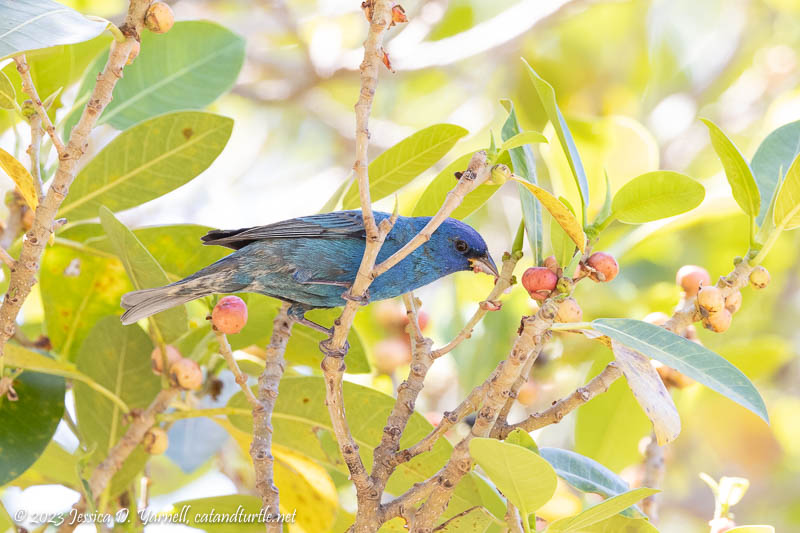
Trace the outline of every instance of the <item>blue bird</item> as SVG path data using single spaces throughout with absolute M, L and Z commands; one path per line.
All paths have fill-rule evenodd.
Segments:
M 327 333 L 331 331 L 303 317 L 310 309 L 338 307 L 347 303 L 342 296 L 349 288 L 354 280 L 365 249 L 365 234 L 361 210 L 328 213 L 297 218 L 268 225 L 234 230 L 213 230 L 202 238 L 203 244 L 225 246 L 236 251 L 180 281 L 162 287 L 129 292 L 122 297 L 121 304 L 127 311 L 121 316 L 122 323 L 127 325 L 159 312 L 214 293 L 250 292 L 263 294 L 290 303 L 289 315 L 296 321 Z M 369 288 L 369 301 L 393 298 L 458 271 L 470 270 L 498 275 L 497 267 L 489 254 L 483 238 L 472 228 L 463 222 L 449 218 L 434 232 L 431 239 L 375 280 Z M 413 238 L 429 221 L 431 217 L 398 217 L 378 256 L 378 262 L 385 260 Z M 377 223 L 389 217 L 388 213 L 374 212 Z

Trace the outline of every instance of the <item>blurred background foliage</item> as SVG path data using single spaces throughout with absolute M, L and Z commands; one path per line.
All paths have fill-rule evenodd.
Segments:
M 396 73 L 382 72 L 370 123 L 372 157 L 415 131 L 435 123 L 456 123 L 469 131 L 440 163 L 399 192 L 399 213 L 410 215 L 422 191 L 439 171 L 459 156 L 486 146 L 491 132 L 498 136 L 506 114 L 498 100 L 513 99 L 522 128 L 543 131 L 552 142 L 536 147 L 538 178 L 575 205 L 579 204 L 568 166 L 519 58 L 524 57 L 554 88 L 584 162 L 592 191 L 590 218 L 602 205 L 605 169 L 614 190 L 641 173 L 661 168 L 681 171 L 702 182 L 708 191 L 702 206 L 676 219 L 636 226 L 613 223 L 595 248 L 616 254 L 622 273 L 610 284 L 580 284 L 576 293 L 587 321 L 599 317 L 641 318 L 653 311 L 670 312 L 680 297 L 674 274 L 682 264 L 704 265 L 715 279 L 733 269 L 733 258 L 748 251 L 747 218 L 737 210 L 700 117 L 714 119 L 750 159 L 759 142 L 774 128 L 800 118 L 800 1 L 794 0 L 572 0 L 410 0 L 402 3 L 411 22 L 391 30 L 386 47 Z M 366 25 L 356 0 L 260 1 L 196 0 L 173 3 L 177 20 L 213 19 L 247 39 L 245 65 L 232 92 L 210 106 L 210 110 L 236 119 L 231 141 L 209 170 L 180 189 L 119 216 L 130 227 L 184 223 L 215 227 L 259 225 L 318 211 L 350 174 L 354 147 L 353 106 L 359 90 L 358 67 Z M 784 232 L 765 262 L 774 279 L 768 291 L 743 290 L 744 303 L 732 329 L 721 335 L 700 331 L 701 341 L 746 372 L 765 397 L 772 423 L 770 428 L 745 409 L 698 385 L 673 393 L 684 425 L 680 439 L 668 448 L 660 530 L 666 532 L 707 532 L 714 498 L 697 473 L 749 477 L 751 490 L 735 510 L 738 523 L 771 523 L 780 532 L 800 529 L 800 365 L 797 358 L 800 297 L 799 233 Z M 175 434 L 167 456 L 154 458 L 149 469 L 155 502 L 166 506 L 179 500 L 247 491 L 252 482 L 248 456 L 209 420 L 181 421 L 208 436 L 201 442 Z M 621 380 L 611 390 L 535 437 L 539 445 L 572 448 L 601 462 L 634 482 L 641 476 L 640 440 L 651 432 L 648 421 Z M 470 339 L 434 365 L 417 408 L 433 420 L 481 382 L 511 346 L 520 317 L 534 309 L 524 290 L 516 286 L 499 312 L 489 314 Z M 528 397 L 511 412 L 511 421 L 545 407 L 581 384 L 612 357 L 609 351 L 581 338 L 557 333 L 534 368 Z M 401 302 L 374 303 L 358 316 L 360 362 L 349 366 L 374 370 L 348 379 L 390 394 L 407 371 Z M 450 339 L 491 289 L 491 279 L 462 272 L 419 292 L 429 322 L 425 332 L 439 344 Z M 515 186 L 506 185 L 467 220 L 485 236 L 495 258 L 510 247 L 520 216 Z M 87 43 L 57 67 L 52 87 L 76 82 L 102 45 Z M 146 231 L 137 233 L 167 270 L 179 276 L 192 272 L 207 256 L 168 266 L 175 242 L 147 241 Z M 115 18 L 125 6 L 121 0 L 74 0 L 63 2 L 86 13 Z M 564 486 L 540 516 L 551 519 L 578 511 L 581 501 Z M 2 497 L 9 509 L 35 503 L 41 492 L 9 490 Z M 344 508 L 352 510 L 353 498 L 342 475 L 333 471 L 313 474 L 334 481 Z M 42 303 L 31 297 L 25 308 L 26 327 L 34 335 L 42 320 Z M 0 111 L 0 140 L 14 145 L 13 115 Z M 66 116 L 78 89 L 74 84 L 63 91 L 58 117 Z M 90 149 L 96 152 L 114 132 L 106 125 L 95 132 Z M 251 307 L 250 316 L 266 326 L 275 310 L 262 301 L 263 313 Z M 190 306 L 190 318 L 200 325 L 208 309 L 201 302 Z M 195 246 L 203 228 L 187 225 L 185 247 Z M 233 348 L 264 342 L 264 335 L 252 335 Z M 390 211 L 394 200 L 388 197 L 377 205 Z M 314 368 L 314 357 L 296 362 Z M 527 253 L 519 272 L 532 262 Z M 225 395 L 208 406 L 224 405 Z

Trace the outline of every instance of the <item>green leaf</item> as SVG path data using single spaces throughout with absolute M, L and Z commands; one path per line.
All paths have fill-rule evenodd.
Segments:
M 500 147 L 500 151 L 508 150 L 532 143 L 547 143 L 548 141 L 546 137 L 542 133 L 534 131 L 524 131 L 504 141 Z
M 745 375 L 719 355 L 702 346 L 655 325 L 633 319 L 597 319 L 591 323 L 597 331 L 626 346 L 665 364 L 718 392 L 753 412 L 768 423 L 768 415 L 763 400 L 753 385 Z
M 230 118 L 203 112 L 186 111 L 162 115 L 143 122 L 117 136 L 81 170 L 59 212 L 59 216 L 65 216 L 74 221 L 96 217 L 99 206 L 104 205 L 114 212 L 133 207 L 166 194 L 189 181 L 208 168 L 224 148 L 231 134 L 233 122 Z
M 587 210 L 589 199 L 588 183 L 580 156 L 569 129 L 557 103 L 554 89 L 551 85 L 537 74 L 527 62 L 523 59 L 530 78 L 547 115 L 555 130 L 563 149 L 575 180 L 583 203 L 583 213 Z
M 16 109 L 16 92 L 13 85 L 8 77 L 4 72 L 0 71 L 0 108 L 10 110 Z
M 750 165 L 760 192 L 761 204 L 757 221 L 758 225 L 762 224 L 774 193 L 782 179 L 781 172 L 786 172 L 797 155 L 800 151 L 800 120 L 782 126 L 770 133 L 762 142 L 756 151 Z
M 708 127 L 712 145 L 722 164 L 733 194 L 734 198 L 744 213 L 754 217 L 758 216 L 761 202 L 759 190 L 750 167 L 736 146 L 715 123 L 706 119 L 700 119 Z
M 522 185 L 517 184 L 519 193 L 525 229 L 532 251 L 534 264 L 541 264 L 543 259 L 543 221 L 541 207 L 535 200 L 531 192 Z M 512 148 L 509 152 L 514 173 L 537 185 L 536 170 L 533 153 L 529 144 L 516 148 Z M 519 134 L 520 130 L 513 104 L 510 100 L 502 100 L 501 104 L 505 107 L 509 114 L 501 130 L 501 138 L 505 141 L 510 139 Z
M 705 190 L 702 185 L 686 175 L 671 171 L 655 171 L 643 174 L 626 183 L 615 195 L 612 204 L 612 217 L 626 223 L 639 224 L 672 216 L 686 212 L 698 206 L 704 200 Z
M 584 252 L 586 244 L 586 237 L 580 224 L 566 205 L 548 191 L 532 183 L 528 183 L 523 180 L 516 178 L 511 178 L 524 187 L 534 195 L 548 211 L 553 218 L 567 234 L 570 238 L 577 246 L 581 252 Z
M 56 484 L 63 485 L 74 490 L 80 490 L 80 480 L 78 476 L 78 457 L 68 452 L 59 444 L 55 440 L 51 440 L 42 454 L 29 469 L 14 481 L 14 486 L 22 489 L 36 485 L 48 485 Z M 0 531 L 4 531 L 1 526 Z
M 60 45 L 80 42 L 94 38 L 105 30 L 108 22 L 91 20 L 78 12 L 59 3 L 49 0 L 0 0 L 0 20 L 3 20 L 3 29 L 0 35 L 0 60 L 17 53 Z
M 774 206 L 773 217 L 774 223 L 778 231 L 793 229 L 800 226 L 800 154 L 794 160 L 789 168 L 783 181 L 778 191 Z
M 550 215 L 549 226 L 550 224 L 550 244 L 554 255 L 559 265 L 564 268 L 569 264 L 575 253 L 576 246 L 572 239 L 556 220 Z M 559 197 L 560 202 L 574 215 L 574 211 L 565 197 Z
M 514 444 L 525 448 L 538 454 L 540 451 L 536 443 L 529 433 L 519 428 L 515 429 L 506 437 L 505 442 L 510 444 Z
M 249 320 L 244 329 L 238 334 L 229 336 L 229 340 L 233 349 L 240 349 L 252 345 L 264 346 L 269 342 L 272 332 L 272 324 L 281 304 L 278 300 L 257 294 L 248 294 L 246 298 L 249 312 Z M 293 363 L 318 368 L 323 358 L 318 345 L 325 338 L 324 334 L 301 325 L 294 325 L 284 358 Z M 352 328 L 348 336 L 350 348 L 345 360 L 348 373 L 367 373 L 371 372 L 364 345 L 356 328 Z M 320 309 L 307 312 L 307 318 L 325 326 L 331 325 L 341 312 L 337 309 Z
M 371 198 L 373 202 L 390 195 L 411 181 L 442 158 L 468 131 L 459 126 L 450 124 L 436 124 L 415 133 L 383 152 L 370 163 L 368 168 Z M 343 209 L 352 209 L 360 206 L 358 184 L 355 180 L 343 198 Z
M 14 381 L 13 386 L 18 396 L 18 401 L 11 401 L 4 397 L 0 401 L 0 428 L 4 428 L 0 433 L 0 486 L 5 484 L 21 475 L 38 459 L 52 439 L 64 411 L 65 382 L 63 378 L 35 372 L 24 372 Z M 6 350 L 13 345 L 8 344 Z
M 470 453 L 477 464 L 482 468 L 497 487 L 519 510 L 522 517 L 526 517 L 547 503 L 555 493 L 557 482 L 557 475 L 549 463 L 534 452 L 520 446 L 488 438 L 473 438 L 469 444 Z
M 75 364 L 79 370 L 124 400 L 130 408 L 146 408 L 160 390 L 160 379 L 152 373 L 150 356 L 153 346 L 147 334 L 137 326 L 122 326 L 117 317 L 108 317 L 97 322 L 82 345 Z M 74 385 L 75 408 L 78 426 L 88 446 L 96 446 L 89 462 L 94 467 L 107 457 L 110 451 L 127 429 L 121 409 L 114 403 L 85 384 L 79 382 Z M 113 479 L 111 485 L 111 498 L 126 489 L 143 468 L 148 456 L 140 446 L 129 456 Z
M 595 493 L 607 498 L 627 492 L 630 488 L 627 482 L 603 465 L 587 457 L 572 451 L 554 448 L 541 448 L 540 453 L 553 467 L 558 475 L 578 490 L 588 493 Z M 634 517 L 644 516 L 635 507 L 631 507 L 622 512 L 627 516 Z
M 644 518 L 635 519 L 618 514 L 582 529 L 582 533 L 659 533 L 657 528 L 648 520 Z
M 735 527 L 727 531 L 727 533 L 775 533 L 775 527 L 768 525 L 749 525 L 745 526 L 741 526 Z
M 123 224 L 105 207 L 100 207 L 100 218 L 103 226 L 134 287 L 138 290 L 166 285 L 170 282 L 166 274 L 159 264 L 133 233 Z M 186 308 L 182 305 L 156 314 L 149 320 L 157 333 L 157 339 L 166 343 L 178 338 L 188 330 Z
M 680 433 L 681 421 L 676 407 L 660 376 L 647 357 L 636 351 L 612 339 L 611 346 L 616 359 L 635 398 L 653 424 L 653 428 L 659 445 L 663 445 L 675 440 Z
M 38 205 L 38 197 L 34 183 L 34 179 L 28 171 L 19 161 L 0 147 L 0 167 L 13 181 L 17 186 L 27 205 L 35 212 Z
M 244 58 L 245 40 L 222 26 L 209 21 L 179 21 L 165 34 L 143 32 L 140 53 L 132 64 L 125 68 L 125 75 L 115 86 L 112 100 L 98 120 L 98 124 L 108 123 L 118 129 L 124 130 L 144 120 L 166 113 L 179 110 L 203 109 L 232 87 L 242 66 Z M 102 69 L 108 57 L 107 51 L 96 59 L 81 83 L 77 98 L 79 102 L 87 100 L 95 84 L 96 73 Z M 66 119 L 64 131 L 69 133 L 80 117 L 82 106 Z
M 436 214 L 444 202 L 447 194 L 457 183 L 454 173 L 466 169 L 473 153 L 463 155 L 452 162 L 433 179 L 420 197 L 413 211 L 412 216 L 432 216 Z M 484 204 L 500 189 L 500 185 L 485 183 L 464 197 L 461 204 L 453 212 L 449 217 L 462 220 L 477 210 Z M 507 152 L 499 157 L 498 163 L 508 159 Z
M 574 516 L 556 520 L 549 525 L 546 531 L 548 533 L 568 533 L 580 531 L 586 528 L 611 517 L 619 513 L 644 498 L 656 493 L 661 492 L 657 489 L 647 488 L 638 488 L 610 498 L 585 510 Z
M 496 521 L 496 520 L 487 510 L 481 507 L 475 507 L 467 512 L 451 519 L 436 528 L 437 533 L 486 533 Z
M 162 516 L 171 515 L 179 515 L 185 508 L 186 512 L 186 521 L 181 523 L 185 526 L 199 529 L 211 533 L 225 533 L 229 531 L 237 533 L 260 533 L 264 531 L 264 524 L 255 520 L 251 521 L 245 520 L 234 523 L 228 523 L 221 521 L 214 522 L 210 519 L 216 515 L 226 515 L 235 516 L 241 507 L 243 516 L 258 514 L 263 506 L 260 498 L 254 496 L 237 494 L 223 496 L 217 496 L 180 501 L 173 504 L 171 511 L 158 513 Z
M 609 177 L 607 172 L 604 172 L 605 186 L 606 191 L 603 205 L 597 215 L 596 220 L 599 224 L 603 222 L 611 215 L 612 201 L 613 196 L 611 190 L 611 186 Z
M 299 452 L 327 467 L 346 474 L 347 470 L 331 434 L 332 428 L 325 400 L 324 380 L 320 377 L 283 377 L 279 387 L 279 393 L 273 413 L 273 442 Z M 370 388 L 345 381 L 344 386 L 344 401 L 347 411 L 351 430 L 366 468 L 372 467 L 372 450 L 380 443 L 385 423 L 394 405 L 394 398 Z M 397 496 L 415 483 L 428 479 L 444 465 L 452 453 L 453 447 L 444 438 L 436 443 L 431 451 L 401 465 L 389 479 L 386 491 Z M 471 472 L 457 485 L 446 515 L 451 516 L 477 505 L 486 507 L 496 516 L 503 516 L 506 507 L 497 494 L 478 476 Z M 401 439 L 400 447 L 405 448 L 415 443 L 428 434 L 434 427 L 420 414 L 415 412 L 411 417 Z M 229 416 L 236 428 L 252 433 L 252 416 Z M 227 404 L 232 407 L 249 408 L 243 394 L 239 391 Z

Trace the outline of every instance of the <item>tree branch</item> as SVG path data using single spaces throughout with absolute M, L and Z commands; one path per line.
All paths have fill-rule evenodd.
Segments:
M 266 348 L 265 367 L 259 378 L 259 390 L 258 399 L 252 411 L 254 425 L 253 430 L 253 439 L 250 450 L 255 470 L 257 492 L 261 496 L 263 508 L 269 513 L 279 513 L 279 490 L 274 484 L 273 464 L 274 460 L 271 449 L 273 430 L 271 423 L 271 418 L 278 395 L 279 384 L 286 366 L 284 354 L 291 335 L 292 321 L 288 315 L 289 304 L 283 304 L 273 322 L 273 330 L 270 344 Z M 268 533 L 280 533 L 281 529 L 280 523 L 273 521 L 266 521 L 266 529 Z
M 589 401 L 597 395 L 607 391 L 611 384 L 623 374 L 616 363 L 611 361 L 601 373 L 596 376 L 586 385 L 577 389 L 568 396 L 560 400 L 547 410 L 530 415 L 527 419 L 517 423 L 503 426 L 493 435 L 502 440 L 506 438 L 511 431 L 518 428 L 528 432 L 553 424 L 560 422 L 568 413 Z
M 60 159 L 63 159 L 66 153 L 66 148 L 61 139 L 56 132 L 55 128 L 39 96 L 31 77 L 29 65 L 27 63 L 25 54 L 21 54 L 13 58 L 16 64 L 16 68 L 21 77 L 22 89 L 31 99 L 34 108 L 43 128 L 49 135 Z M 31 121 L 32 130 L 33 128 L 33 122 Z
M 665 473 L 665 468 L 664 447 L 658 445 L 657 438 L 653 432 L 650 437 L 645 450 L 644 469 L 644 474 L 641 485 L 642 487 L 659 488 L 662 484 Z M 659 517 L 658 512 L 658 501 L 654 498 L 655 494 L 645 498 L 642 502 L 642 511 L 650 517 L 651 522 L 656 523 Z
M 235 376 L 235 380 L 242 390 L 245 397 L 253 410 L 260 409 L 262 405 L 255 396 L 247 383 L 247 377 L 241 371 L 232 353 L 231 347 L 225 334 L 214 329 L 215 334 L 219 345 L 219 349 L 226 361 L 228 367 Z
M 43 200 L 36 210 L 32 227 L 27 233 L 16 269 L 11 272 L 8 291 L 0 307 L 0 368 L 2 368 L 2 350 L 15 331 L 16 327 L 15 320 L 33 285 L 39 268 L 42 254 L 50 236 L 54 231 L 54 219 L 76 175 L 80 160 L 86 150 L 88 137 L 98 118 L 111 99 L 115 84 L 122 76 L 122 71 L 144 23 L 144 17 L 150 2 L 146 0 L 131 0 L 125 22 L 121 28 L 127 39 L 123 42 L 113 41 L 107 62 L 97 81 L 79 121 L 73 130 L 68 144 L 59 153 L 59 162 L 52 184 Z M 37 111 L 46 127 L 51 124 L 40 102 Z M 21 71 L 23 78 L 29 76 L 24 65 Z M 36 107 L 38 98 L 32 89 L 32 97 Z M 58 149 L 59 145 L 54 138 L 54 144 Z

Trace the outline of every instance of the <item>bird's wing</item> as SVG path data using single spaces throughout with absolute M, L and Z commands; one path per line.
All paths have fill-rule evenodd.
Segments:
M 277 239 L 308 238 L 334 238 L 351 237 L 364 238 L 364 229 L 360 211 L 340 211 L 297 218 L 268 225 L 232 230 L 213 230 L 201 238 L 205 245 L 219 245 L 237 250 L 255 241 Z

